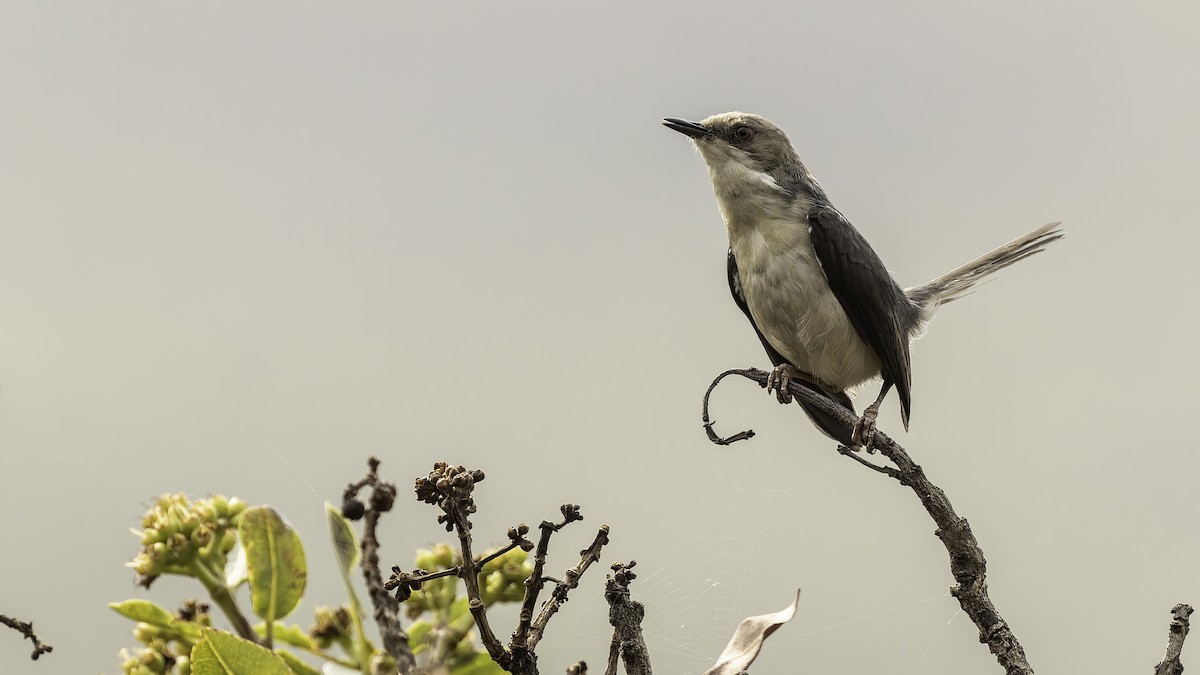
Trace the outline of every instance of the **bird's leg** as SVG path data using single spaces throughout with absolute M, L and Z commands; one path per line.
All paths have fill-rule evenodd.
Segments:
M 854 427 L 851 438 L 854 447 L 864 447 L 869 454 L 874 452 L 875 427 L 880 405 L 893 385 L 891 381 L 885 379 L 881 390 L 876 400 L 865 409 Z
M 794 379 L 817 384 L 814 378 L 786 362 L 776 366 L 769 374 L 766 387 L 768 392 L 775 391 L 777 400 L 782 404 L 792 403 L 792 395 L 789 390 L 790 382 Z

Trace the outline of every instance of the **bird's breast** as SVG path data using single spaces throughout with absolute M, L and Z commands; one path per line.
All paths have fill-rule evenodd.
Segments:
M 726 212 L 726 220 L 743 293 L 756 325 L 773 347 L 798 368 L 812 375 L 822 383 L 838 390 L 850 388 L 880 374 L 880 362 L 874 351 L 861 339 L 831 288 L 812 245 L 806 221 L 788 213 L 781 216 L 761 213 L 749 223 L 730 220 Z

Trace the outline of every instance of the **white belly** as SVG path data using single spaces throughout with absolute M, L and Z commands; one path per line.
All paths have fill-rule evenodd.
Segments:
M 874 351 L 863 342 L 829 286 L 811 243 L 807 228 L 790 219 L 783 220 L 758 219 L 753 228 L 730 228 L 731 245 L 737 263 L 742 290 L 756 324 L 773 347 L 799 369 L 812 375 L 823 384 L 837 390 L 848 389 L 879 375 L 881 364 Z

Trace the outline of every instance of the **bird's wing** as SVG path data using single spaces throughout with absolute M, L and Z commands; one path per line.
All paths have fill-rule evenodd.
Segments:
M 763 345 L 773 365 L 777 366 L 788 361 L 768 341 L 757 325 L 750 311 L 747 301 L 742 293 L 737 264 L 731 248 L 727 255 L 727 273 L 730 290 L 735 303 L 746 316 Z M 840 425 L 837 420 L 818 408 L 810 405 L 801 399 L 796 399 L 818 429 L 830 437 L 844 445 L 852 445 L 851 430 Z M 845 392 L 830 393 L 811 383 L 800 381 L 802 385 L 817 393 L 830 398 L 853 413 L 855 412 L 853 402 Z
M 814 208 L 808 219 L 810 239 L 831 288 L 861 339 L 873 349 L 881 361 L 883 378 L 896 386 L 900 398 L 902 418 L 906 428 L 911 408 L 910 388 L 911 384 L 909 333 L 917 318 L 917 311 L 887 271 L 883 263 L 865 239 L 842 214 L 830 205 Z

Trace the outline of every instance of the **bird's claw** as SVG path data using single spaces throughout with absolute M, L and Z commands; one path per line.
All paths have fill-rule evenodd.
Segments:
M 878 405 L 872 404 L 866 408 L 854 427 L 851 438 L 852 443 L 855 448 L 861 447 L 871 454 L 875 453 L 874 447 L 876 424 L 879 410 Z
M 789 389 L 790 383 L 793 378 L 802 379 L 802 374 L 794 367 L 791 364 L 785 363 L 775 367 L 768 375 L 766 387 L 768 393 L 774 391 L 778 402 L 782 404 L 787 404 L 791 403 L 793 397 Z

